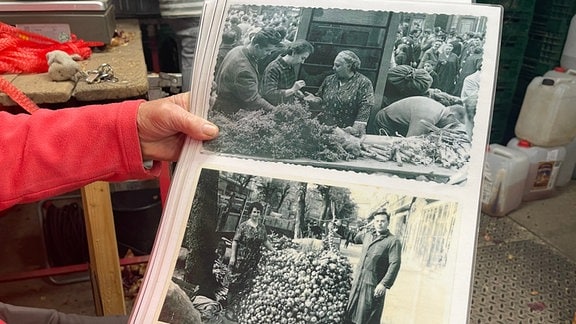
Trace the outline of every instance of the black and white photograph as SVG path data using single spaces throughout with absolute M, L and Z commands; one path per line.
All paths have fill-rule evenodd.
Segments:
M 207 169 L 203 168 L 172 280 L 159 320 L 171 323 L 189 323 L 190 315 L 200 319 L 197 323 L 396 323 L 445 323 L 450 305 L 450 283 L 453 279 L 455 229 L 459 206 L 456 202 L 399 194 L 373 186 L 338 186 L 288 180 Z
M 487 32 L 491 28 L 487 17 L 471 15 L 278 6 L 232 5 L 226 13 L 215 60 L 208 117 L 221 128 L 220 137 L 204 145 L 206 150 L 223 154 L 360 172 L 385 174 L 402 178 L 457 185 L 466 183 L 474 132 L 474 124 L 482 75 L 486 85 L 493 76 L 492 71 L 482 72 Z

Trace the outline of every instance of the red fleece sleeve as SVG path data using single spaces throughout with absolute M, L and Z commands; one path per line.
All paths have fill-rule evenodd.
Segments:
M 137 110 L 142 100 L 136 100 L 109 104 L 56 110 L 41 109 L 32 115 L 24 114 L 13 115 L 5 112 L 0 112 L 0 164 L 3 170 L 0 180 L 0 211 L 16 204 L 34 201 L 71 191 L 98 180 L 111 181 L 122 181 L 130 179 L 143 179 L 159 173 L 158 166 L 148 171 L 143 166 L 136 122 Z

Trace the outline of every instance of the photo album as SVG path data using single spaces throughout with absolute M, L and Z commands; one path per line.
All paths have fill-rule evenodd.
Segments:
M 491 115 L 497 75 L 502 13 L 501 6 L 474 4 L 466 1 L 276 0 L 207 0 L 204 7 L 192 77 L 191 111 L 220 126 L 219 138 L 201 143 L 188 139 L 175 169 L 148 266 L 130 316 L 130 323 L 239 323 L 243 324 L 344 323 L 467 323 L 470 308 L 485 151 L 489 141 Z

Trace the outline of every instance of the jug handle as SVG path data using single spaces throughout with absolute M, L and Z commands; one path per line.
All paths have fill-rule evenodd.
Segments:
M 512 159 L 515 155 L 511 152 L 519 153 L 518 152 L 512 151 L 509 149 L 501 148 L 498 146 L 491 146 L 490 149 L 493 154 L 494 154 L 508 158 Z M 519 151 L 521 154 L 525 154 L 523 152 Z

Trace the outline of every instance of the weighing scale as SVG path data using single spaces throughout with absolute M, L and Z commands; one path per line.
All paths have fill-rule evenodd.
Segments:
M 114 5 L 109 0 L 47 1 L 6 1 L 0 0 L 0 21 L 24 30 L 37 33 L 63 42 L 69 39 L 71 33 L 76 35 L 78 39 L 86 41 L 97 41 L 109 44 L 113 36 L 116 27 Z

